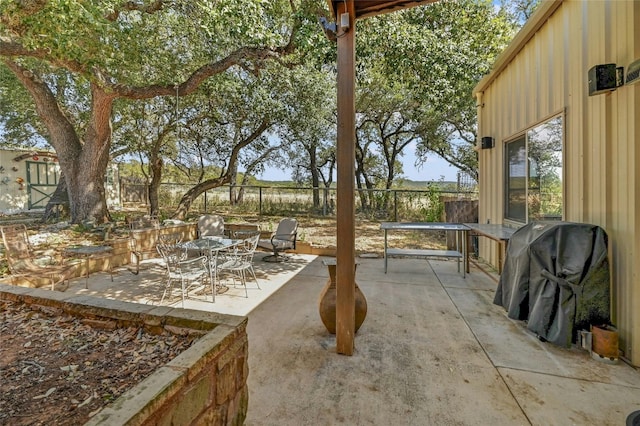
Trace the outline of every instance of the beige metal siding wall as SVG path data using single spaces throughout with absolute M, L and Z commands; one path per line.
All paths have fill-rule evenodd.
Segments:
M 493 136 L 496 142 L 495 149 L 479 150 L 480 172 L 480 222 L 502 223 L 504 192 L 504 143 L 525 130 L 559 112 L 564 111 L 565 140 L 564 161 L 564 220 L 591 223 L 604 227 L 609 236 L 613 284 L 613 319 L 620 332 L 621 350 L 634 364 L 640 365 L 640 93 L 640 84 L 622 86 L 612 93 L 588 97 L 587 71 L 596 64 L 615 63 L 626 68 L 634 59 L 640 59 L 640 1 L 621 0 L 597 1 L 565 0 L 509 63 L 483 90 L 482 99 L 483 107 L 479 109 L 479 136 Z M 482 257 L 496 264 L 495 248 L 487 242 L 480 246 Z
M 636 365 L 640 365 L 640 210 L 638 202 L 640 195 L 640 83 L 619 88 L 612 94 L 607 124 L 607 155 L 610 171 L 607 190 L 610 194 L 606 206 L 607 229 L 612 242 L 611 249 L 613 264 L 613 298 L 616 317 L 614 319 L 621 330 L 621 347 Z M 625 13 L 612 14 L 610 44 L 613 58 L 621 66 L 627 67 L 634 59 L 640 59 L 640 2 L 636 1 L 633 7 L 628 7 Z
M 550 24 L 560 19 L 557 13 L 551 16 L 547 25 L 541 28 L 536 35 L 484 92 L 482 100 L 484 105 L 480 114 L 480 136 L 491 136 L 495 138 L 495 149 L 479 151 L 481 183 L 479 219 L 480 223 L 502 223 L 504 208 L 504 144 L 522 133 L 527 128 L 563 111 L 565 104 L 565 62 L 563 49 L 548 49 L 548 45 L 555 46 L 563 44 L 562 34 L 555 27 L 561 24 Z M 481 239 L 481 257 L 493 264 L 497 262 L 497 246 Z

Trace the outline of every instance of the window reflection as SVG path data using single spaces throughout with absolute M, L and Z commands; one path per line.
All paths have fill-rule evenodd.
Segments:
M 523 137 L 506 145 L 507 146 L 507 194 L 506 217 L 511 219 L 523 221 L 526 216 L 526 170 L 527 158 L 526 153 L 525 138 Z
M 528 220 L 562 220 L 562 192 L 562 117 L 557 117 L 534 128 L 527 132 L 529 166 L 528 195 Z
M 563 136 L 562 116 L 558 116 L 546 122 L 529 129 L 523 136 L 506 144 L 506 189 L 505 218 L 523 222 L 534 220 L 561 220 L 563 203 L 562 184 L 562 158 Z

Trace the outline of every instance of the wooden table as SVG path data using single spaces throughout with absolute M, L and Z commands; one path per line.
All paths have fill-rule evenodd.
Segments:
M 504 266 L 504 261 L 506 257 L 506 249 L 509 240 L 517 228 L 507 226 L 500 224 L 490 224 L 468 223 L 464 223 L 470 230 L 467 235 L 469 240 L 473 236 L 485 237 L 497 243 L 498 245 L 498 251 L 497 268 L 498 274 L 501 274 Z M 470 246 L 470 241 L 468 241 L 466 246 Z M 481 270 L 480 265 L 476 264 Z
M 468 227 L 462 224 L 456 223 L 428 222 L 382 222 L 381 227 L 384 231 L 384 272 L 387 273 L 388 256 L 392 255 L 401 256 L 434 257 L 456 258 L 458 262 L 458 272 L 460 272 L 460 261 L 464 259 L 463 276 L 466 277 L 468 262 L 467 239 Z M 426 231 L 454 231 L 456 234 L 456 250 L 409 249 L 399 248 L 388 248 L 388 230 L 400 230 L 405 231 L 409 230 Z

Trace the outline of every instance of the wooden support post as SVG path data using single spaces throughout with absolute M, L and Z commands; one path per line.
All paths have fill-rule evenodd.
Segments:
M 354 201 L 355 179 L 355 11 L 354 0 L 338 3 L 337 14 L 338 25 L 342 13 L 349 13 L 349 29 L 338 28 L 337 49 L 337 66 L 338 70 L 337 83 L 337 210 L 337 220 L 336 315 L 336 350 L 338 354 L 352 355 L 354 348 L 355 320 L 355 205 Z

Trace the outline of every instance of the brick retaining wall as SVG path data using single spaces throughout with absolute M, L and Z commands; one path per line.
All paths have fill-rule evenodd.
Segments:
M 114 321 L 121 327 L 136 325 L 155 334 L 163 330 L 199 332 L 203 335 L 193 345 L 94 416 L 86 425 L 193 425 L 197 424 L 218 425 L 242 425 L 246 416 L 248 401 L 247 377 L 248 373 L 248 343 L 246 331 L 247 318 L 215 313 L 139 304 L 23 287 L 0 284 L 0 299 L 22 303 L 60 308 L 67 314 L 91 319 Z

